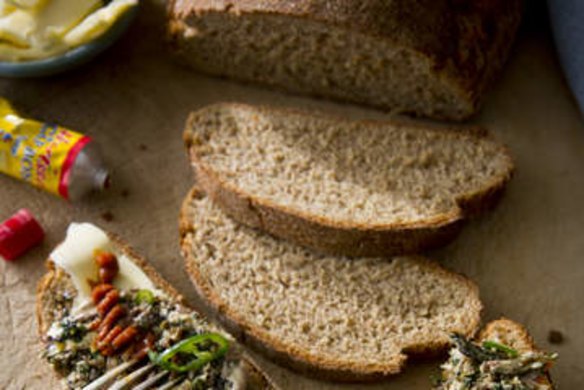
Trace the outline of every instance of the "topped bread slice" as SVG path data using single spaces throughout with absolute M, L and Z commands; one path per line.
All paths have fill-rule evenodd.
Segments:
M 327 253 L 352 256 L 379 256 L 415 253 L 446 244 L 457 234 L 463 220 L 494 205 L 511 176 L 513 165 L 506 148 L 491 138 L 484 130 L 474 127 L 455 130 L 410 123 L 353 121 L 320 114 L 234 104 L 217 104 L 191 113 L 184 136 L 196 175 L 197 184 L 230 216 L 242 223 L 265 230 L 272 234 Z
M 239 339 L 278 362 L 306 374 L 338 381 L 366 381 L 393 375 L 402 370 L 408 357 L 433 354 L 449 346 L 449 334 L 455 332 L 471 338 L 478 328 L 482 306 L 476 285 L 463 276 L 447 271 L 434 262 L 419 257 L 379 258 L 346 258 L 321 255 L 238 223 L 228 217 L 199 190 L 194 189 L 184 201 L 181 216 L 181 245 L 187 271 L 207 307 L 229 331 Z
M 272 385 L 262 372 L 244 355 L 243 351 L 227 334 L 187 306 L 182 296 L 169 284 L 143 259 L 117 237 L 106 234 L 91 224 L 72 224 L 69 229 L 67 238 L 51 255 L 48 264 L 49 271 L 38 284 L 36 314 L 39 334 L 44 346 L 43 356 L 54 369 L 64 388 L 81 389 L 115 367 L 135 359 L 137 363 L 126 372 L 116 375 L 102 385 L 108 385 L 152 361 L 155 367 L 136 382 L 153 381 L 152 385 L 160 386 L 174 382 L 174 388 L 190 388 L 243 389 L 274 389 Z M 168 368 L 149 358 L 144 354 L 162 355 L 165 348 L 171 348 L 173 343 L 195 338 L 213 340 L 218 338 L 229 345 L 225 356 L 218 356 L 199 368 L 181 372 L 174 367 Z M 92 302 L 100 285 L 84 286 L 88 281 L 85 276 L 92 274 L 91 279 L 98 278 L 91 259 L 94 242 L 99 247 L 98 251 L 107 251 L 117 259 L 118 271 L 108 288 L 109 292 L 96 306 Z M 115 313 L 122 314 L 117 316 L 109 330 L 115 337 L 100 339 L 100 333 L 114 317 Z M 107 308 L 108 314 L 102 318 L 100 313 L 108 299 L 114 299 L 116 304 Z M 130 336 L 130 328 L 138 332 Z M 87 289 L 93 289 L 89 295 Z
M 443 373 L 440 382 L 434 389 L 439 390 L 455 390 L 463 388 L 471 390 L 490 389 L 524 389 L 553 390 L 553 386 L 549 372 L 550 367 L 556 359 L 558 355 L 542 352 L 536 347 L 531 337 L 523 326 L 506 318 L 501 318 L 486 325 L 477 338 L 477 342 L 472 342 L 459 335 L 453 336 L 454 346 L 450 352 L 450 359 L 442 365 Z

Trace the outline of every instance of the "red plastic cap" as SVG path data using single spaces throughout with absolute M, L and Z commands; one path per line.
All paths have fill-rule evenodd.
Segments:
M 38 244 L 43 240 L 45 234 L 42 228 L 30 212 L 26 209 L 22 209 L 0 224 L 0 256 L 7 260 L 13 260 L 19 257 Z

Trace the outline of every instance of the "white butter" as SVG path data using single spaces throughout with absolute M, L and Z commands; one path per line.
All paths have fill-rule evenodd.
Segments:
M 86 17 L 98 9 L 103 5 L 101 0 L 52 0 L 36 15 L 37 21 L 37 30 L 32 38 L 38 40 L 34 45 L 40 45 L 62 36 L 78 24 Z
M 115 247 L 105 232 L 94 225 L 87 223 L 72 223 L 68 228 L 65 240 L 51 253 L 50 258 L 55 264 L 69 274 L 78 293 L 73 304 L 72 312 L 75 314 L 84 307 L 91 303 L 91 287 L 88 280 L 98 280 L 98 268 L 94 259 L 94 251 L 99 250 L 112 252 L 117 256 L 119 271 L 112 284 L 122 290 L 135 288 L 151 290 L 155 295 L 165 295 L 159 291 L 145 273 L 124 254 Z
M 72 47 L 94 39 L 105 32 L 120 16 L 136 5 L 136 0 L 114 0 L 106 6 L 100 9 L 90 15 L 72 29 L 64 36 L 63 41 L 68 45 Z
M 7 42 L 15 45 L 20 48 L 36 48 L 40 50 L 53 45 L 57 44 L 57 40 L 86 17 L 101 6 L 101 0 L 54 0 L 46 4 L 42 10 L 38 11 L 23 6 L 5 16 L 0 19 L 0 37 Z
M 33 15 L 21 10 L 15 10 L 12 12 L 8 13 L 4 16 L 0 18 L 0 41 L 6 42 L 9 45 L 13 45 L 17 48 L 28 48 L 30 45 L 29 38 L 33 33 L 36 27 L 36 21 Z
M 19 8 L 35 9 L 39 9 L 41 6 L 45 4 L 47 0 L 5 0 L 5 3 L 7 3 Z
M 112 0 L 106 4 L 103 0 L 0 0 L 0 61 L 16 61 L 45 58 L 61 53 L 71 48 L 90 42 L 106 31 L 129 9 L 138 5 L 138 0 Z

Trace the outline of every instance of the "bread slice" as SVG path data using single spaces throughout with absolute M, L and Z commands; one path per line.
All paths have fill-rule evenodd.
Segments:
M 499 344 L 512 348 L 520 354 L 531 352 L 541 352 L 536 346 L 526 329 L 521 325 L 513 321 L 506 318 L 501 318 L 487 324 L 481 331 L 476 339 L 478 343 L 482 343 L 486 341 L 493 341 Z M 544 373 L 534 378 L 541 387 L 536 387 L 539 389 L 553 389 L 553 384 L 549 372 L 549 366 L 544 366 Z M 461 355 L 459 352 L 451 351 L 451 357 L 448 363 L 443 368 L 448 367 L 455 367 L 459 364 Z M 445 385 L 438 385 L 435 390 L 441 390 L 454 388 L 458 388 L 453 383 L 450 387 Z M 475 383 L 474 386 L 468 383 L 466 388 L 471 389 L 483 389 Z M 458 373 L 458 380 L 466 377 L 462 374 Z M 445 371 L 445 375 L 451 375 Z M 479 379 L 475 377 L 475 381 Z
M 337 381 L 367 381 L 395 374 L 402 370 L 408 356 L 432 355 L 448 346 L 450 333 L 455 332 L 472 336 L 478 327 L 482 308 L 476 285 L 467 279 L 444 269 L 435 263 L 419 257 L 349 259 L 320 255 L 240 224 L 229 218 L 196 187 L 187 197 L 182 207 L 180 229 L 182 250 L 187 271 L 199 294 L 207 304 L 207 308 L 236 337 L 274 360 L 305 374 Z
M 56 267 L 50 258 L 47 262 L 48 271 L 38 283 L 36 305 L 36 317 L 40 339 L 44 342 L 48 331 L 52 323 L 57 320 L 58 307 L 64 304 L 61 297 L 63 292 L 68 292 L 68 297 L 74 297 L 77 293 L 69 275 L 63 269 Z M 128 256 L 131 261 L 140 267 L 153 282 L 156 287 L 165 293 L 173 300 L 182 305 L 187 306 L 183 296 L 159 275 L 150 265 L 122 240 L 113 234 L 107 233 L 117 249 Z M 259 368 L 249 358 L 242 356 L 248 389 L 267 390 L 276 388 Z M 236 353 L 240 354 L 239 347 L 235 347 Z M 213 324 L 210 329 L 217 329 Z
M 498 199 L 511 176 L 513 165 L 507 150 L 480 128 L 468 127 L 463 130 L 449 130 L 411 123 L 354 121 L 326 116 L 321 114 L 235 104 L 219 104 L 206 107 L 190 115 L 184 135 L 199 186 L 229 215 L 242 223 L 263 229 L 272 234 L 327 253 L 354 256 L 382 256 L 415 253 L 443 245 L 456 236 L 464 219 L 492 207 Z
M 292 1 L 170 0 L 169 28 L 172 46 L 184 63 L 202 72 L 275 87 L 292 92 L 364 104 L 436 118 L 461 120 L 468 117 L 476 111 L 486 90 L 500 71 L 508 56 L 520 20 L 521 0 L 509 0 L 453 2 L 448 0 L 425 0 L 413 2 L 408 0 L 300 0 Z

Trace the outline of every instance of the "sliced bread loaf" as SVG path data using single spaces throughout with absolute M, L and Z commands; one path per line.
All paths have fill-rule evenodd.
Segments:
M 485 131 L 474 127 L 459 131 L 395 122 L 365 122 L 272 108 L 230 104 L 220 104 L 201 109 L 190 116 L 185 133 L 185 138 L 199 186 L 228 214 L 242 223 L 263 229 L 275 235 L 327 253 L 354 256 L 381 256 L 418 252 L 445 244 L 456 235 L 463 219 L 492 206 L 499 197 L 512 172 L 512 161 L 505 148 L 490 138 Z
M 475 112 L 488 86 L 499 72 L 507 58 L 520 20 L 521 0 L 460 1 L 438 0 L 308 0 L 286 1 L 246 0 L 175 0 L 170 2 L 170 32 L 173 46 L 184 61 L 199 71 L 281 88 L 296 93 L 308 94 L 439 118 L 464 119 Z
M 210 313 L 214 313 L 222 324 L 239 339 L 278 362 L 306 374 L 337 381 L 360 381 L 376 379 L 401 372 L 408 356 L 433 354 L 449 346 L 449 333 L 455 332 L 468 336 L 473 335 L 479 324 L 481 308 L 477 287 L 467 279 L 444 269 L 435 263 L 418 257 L 348 259 L 321 255 L 240 224 L 229 218 L 200 191 L 194 188 L 183 204 L 180 227 L 182 251 L 187 271 Z

